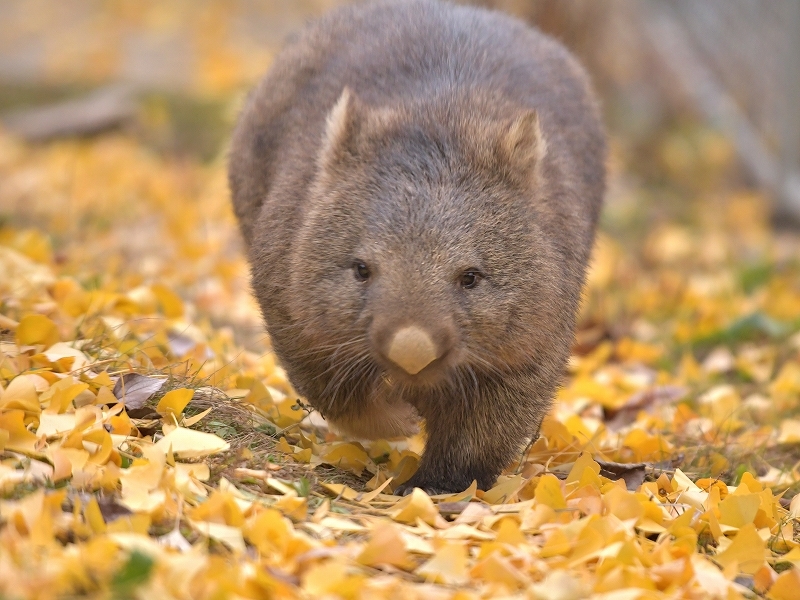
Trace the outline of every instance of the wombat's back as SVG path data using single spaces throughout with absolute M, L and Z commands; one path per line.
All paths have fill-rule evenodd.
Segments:
M 280 53 L 267 76 L 250 96 L 234 135 L 230 160 L 230 180 L 236 213 L 248 245 L 259 211 L 276 186 L 301 191 L 312 180 L 323 135 L 326 116 L 346 85 L 366 103 L 377 107 L 438 97 L 453 103 L 452 111 L 460 111 L 459 98 L 487 94 L 497 101 L 485 103 L 486 117 L 506 118 L 509 105 L 538 111 L 550 162 L 558 165 L 560 176 L 570 184 L 581 205 L 567 211 L 578 215 L 588 236 L 580 254 L 585 257 L 602 200 L 604 169 L 604 140 L 597 109 L 582 69 L 559 43 L 505 15 L 427 0 L 392 0 L 338 9 L 306 28 Z M 289 235 L 304 193 L 272 195 L 269 201 L 276 204 L 268 209 L 287 226 L 282 235 Z

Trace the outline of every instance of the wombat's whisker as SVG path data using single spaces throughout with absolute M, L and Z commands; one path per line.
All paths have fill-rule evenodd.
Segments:
M 365 336 L 362 336 L 354 339 L 342 342 L 316 346 L 308 350 L 300 352 L 297 356 L 310 357 L 329 353 L 333 351 L 332 359 L 342 350 L 354 346 L 363 345 L 367 344 Z
M 352 366 L 352 364 L 358 360 L 358 356 L 341 361 L 326 361 L 329 367 L 315 374 L 314 380 L 321 379 L 326 375 L 333 374 L 338 377 L 329 377 L 330 381 L 337 379 L 341 379 L 341 374 L 349 370 Z
M 329 393 L 330 384 L 336 384 L 330 395 L 333 399 L 338 397 L 338 393 L 342 385 L 347 382 L 359 382 L 359 378 L 351 377 L 355 372 L 366 364 L 369 357 L 368 353 L 366 352 L 354 357 L 340 365 L 334 364 L 323 372 L 323 374 L 333 370 L 338 366 L 339 367 L 334 373 L 335 377 L 331 377 L 322 394 Z
M 462 377 L 456 377 L 456 378 L 461 395 L 464 401 L 464 406 L 467 407 L 471 404 L 470 398 L 464 386 L 464 381 Z
M 351 371 L 347 376 L 343 375 L 337 379 L 337 384 L 331 396 L 332 399 L 336 400 L 341 408 L 346 408 L 349 404 L 353 396 L 357 394 L 360 388 L 365 387 L 367 382 L 366 375 L 370 370 L 370 366 L 367 362 L 362 362 L 357 369 Z M 357 381 L 356 388 L 351 390 L 342 398 L 338 397 L 345 384 L 348 383 L 348 379 L 353 379 Z
M 484 371 L 500 376 L 504 376 L 511 372 L 511 368 L 503 369 L 500 366 L 508 367 L 508 365 L 504 362 L 500 365 L 498 365 L 482 356 L 477 352 L 469 351 L 467 353 L 467 364 L 472 372 L 472 374 L 477 386 L 477 379 L 472 368 L 475 365 L 480 365 Z M 497 357 L 495 357 L 494 361 L 498 361 Z
M 339 354 L 345 350 L 350 350 L 350 344 L 341 344 L 335 349 L 331 355 L 329 360 L 333 362 L 337 360 Z M 369 356 L 369 349 L 362 349 L 357 356 L 365 358 Z M 364 344 L 363 340 L 359 340 L 359 347 L 363 348 Z

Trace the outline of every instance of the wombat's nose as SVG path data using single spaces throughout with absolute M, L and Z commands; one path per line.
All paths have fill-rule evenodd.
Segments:
M 436 345 L 428 332 L 417 326 L 408 326 L 397 331 L 391 340 L 387 355 L 390 360 L 410 374 L 415 375 L 439 357 Z

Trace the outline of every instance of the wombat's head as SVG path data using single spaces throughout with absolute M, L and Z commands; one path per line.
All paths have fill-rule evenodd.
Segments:
M 523 368 L 559 370 L 569 346 L 583 272 L 567 256 L 571 232 L 559 229 L 566 219 L 556 210 L 546 181 L 558 168 L 546 162 L 547 151 L 536 112 L 521 109 L 508 118 L 486 118 L 484 108 L 420 105 L 372 108 L 346 89 L 329 114 L 305 220 L 294 248 L 289 290 L 291 314 L 306 347 L 323 349 L 330 361 L 327 390 L 339 390 L 336 378 L 360 377 L 396 381 L 401 389 L 456 385 L 476 381 L 476 375 L 506 376 Z

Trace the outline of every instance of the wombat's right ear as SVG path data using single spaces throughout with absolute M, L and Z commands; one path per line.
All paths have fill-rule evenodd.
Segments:
M 362 123 L 362 118 L 363 107 L 357 96 L 346 86 L 337 101 L 327 116 L 326 127 L 320 157 L 320 163 L 323 168 L 332 168 L 357 154 L 357 141 Z
M 514 166 L 519 173 L 536 173 L 547 151 L 547 145 L 541 129 L 538 113 L 534 110 L 529 110 L 505 125 L 500 137 L 498 150 L 505 162 Z

